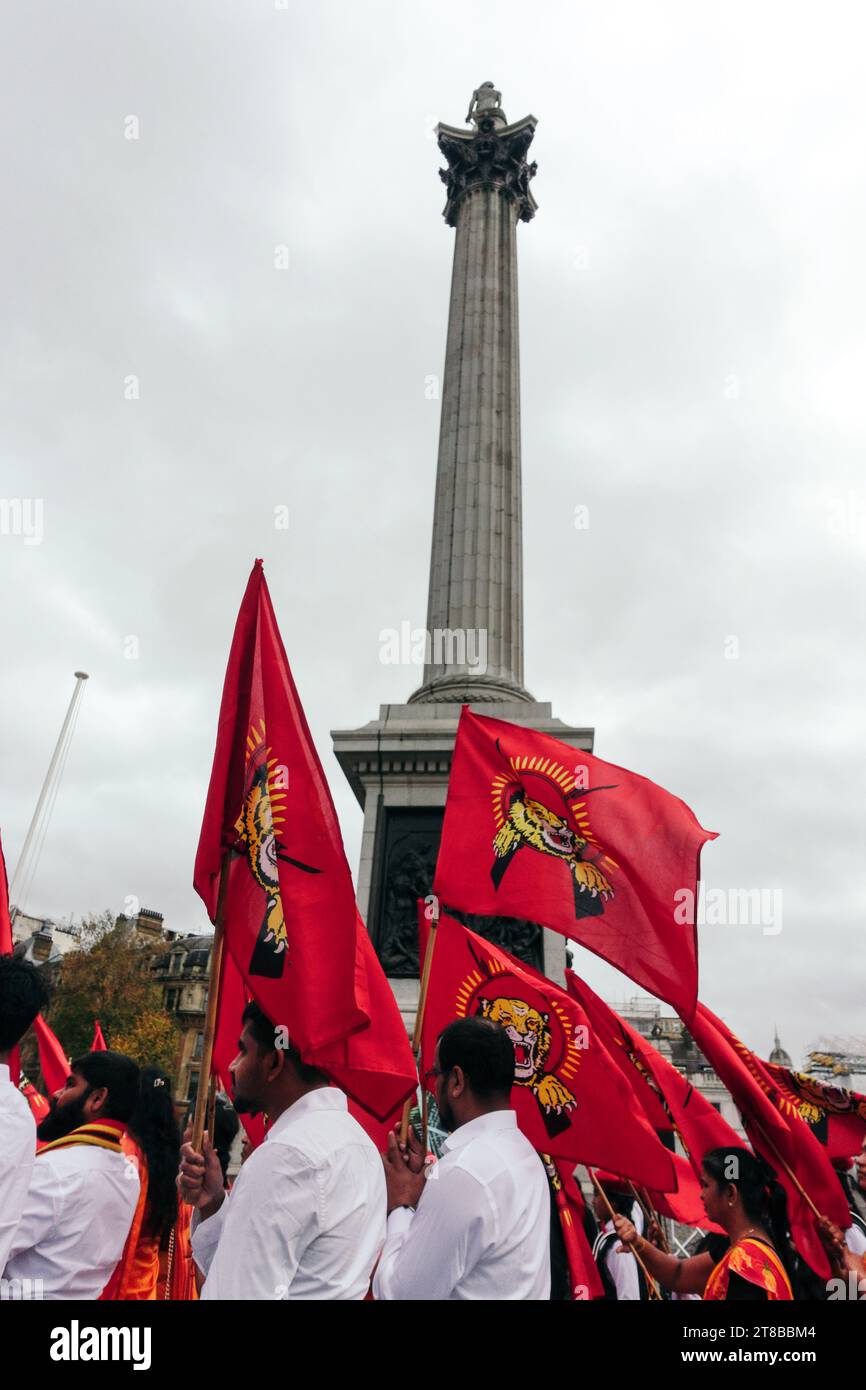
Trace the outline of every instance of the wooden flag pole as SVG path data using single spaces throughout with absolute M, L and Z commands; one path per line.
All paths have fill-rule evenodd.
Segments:
M 661 1301 L 661 1296 L 652 1277 L 634 1245 L 630 1242 L 624 1242 L 631 1251 L 647 1280 L 649 1296 Z M 587 1166 L 587 1170 L 598 1194 L 601 1198 L 609 1213 L 612 1221 L 616 1215 L 602 1186 L 599 1182 L 591 1167 Z
M 629 1186 L 644 1215 L 645 1221 L 649 1224 L 656 1223 L 663 1246 L 664 1253 L 670 1253 L 668 1243 L 658 1217 L 658 1213 L 652 1206 L 645 1188 L 643 1190 L 643 1195 L 630 1179 Z
M 430 975 L 439 917 L 438 899 L 433 906 L 433 914 L 430 924 L 420 984 L 419 997 L 413 1034 L 412 1048 L 418 1066 L 422 1033 Z M 413 1101 L 411 1095 L 404 1104 L 400 1128 L 400 1144 L 405 1145 L 408 1139 L 409 1119 Z M 423 1091 L 424 1079 L 419 1077 Z
M 221 864 L 217 906 L 214 923 L 214 936 L 211 954 L 207 1006 L 203 1039 L 203 1046 L 191 1139 L 191 1146 L 195 1152 L 201 1152 L 202 1135 L 204 1130 L 218 1008 L 218 1000 L 224 938 L 224 918 L 230 860 L 230 852 L 225 852 Z

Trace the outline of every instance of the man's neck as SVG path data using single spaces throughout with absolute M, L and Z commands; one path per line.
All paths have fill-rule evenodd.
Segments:
M 331 1089 L 326 1081 L 294 1089 L 290 1095 L 284 1095 L 272 1103 L 272 1107 L 267 1110 L 269 1124 L 273 1124 L 277 1120 L 293 1106 L 307 1095 L 320 1090 Z
M 10 1065 L 11 1050 L 6 1052 L 0 1052 L 0 1065 Z
M 510 1100 L 493 1104 L 483 1105 L 476 1101 L 468 1102 L 465 1110 L 459 1118 L 456 1128 L 459 1128 L 485 1115 L 504 1112 L 511 1109 Z

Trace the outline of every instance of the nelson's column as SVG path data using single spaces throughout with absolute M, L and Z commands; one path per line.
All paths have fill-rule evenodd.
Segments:
M 533 115 L 509 125 L 492 83 L 486 82 L 472 96 L 466 129 L 439 124 L 436 139 L 448 166 L 439 172 L 448 189 L 443 218 L 456 231 L 442 397 L 427 617 L 428 646 L 422 684 L 403 705 L 382 705 L 378 718 L 356 730 L 332 733 L 336 756 L 365 814 L 357 890 L 359 906 L 405 1017 L 413 1016 L 418 990 L 417 899 L 430 893 L 460 706 L 467 701 L 478 712 L 547 732 L 579 749 L 592 750 L 593 729 L 567 727 L 524 688 L 519 360 L 516 237 L 518 221 L 530 222 L 537 206 L 529 186 L 537 165 L 526 161 L 537 123 Z M 463 917 L 467 924 L 559 979 L 564 967 L 565 938 L 527 921 Z

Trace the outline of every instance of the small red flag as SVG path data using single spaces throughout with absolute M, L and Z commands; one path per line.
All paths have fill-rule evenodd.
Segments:
M 702 1003 L 688 1024 L 694 1040 L 732 1094 L 754 1149 L 761 1154 L 774 1170 L 786 1194 L 791 1235 L 801 1255 L 820 1278 L 830 1278 L 830 1264 L 817 1235 L 814 1213 L 798 1188 L 798 1182 L 818 1211 L 844 1230 L 850 1221 L 846 1199 L 825 1151 L 792 1106 L 788 1109 L 777 1085 L 760 1060 Z
M 369 1019 L 358 996 L 355 942 L 356 914 L 353 886 L 331 797 L 290 671 L 260 562 L 255 562 L 237 619 L 222 697 L 214 761 L 194 871 L 194 886 L 215 921 L 222 859 L 230 855 L 225 911 L 225 943 L 251 995 L 276 1025 L 285 1025 L 292 1043 L 306 1061 L 312 1052 L 367 1026 Z
M 631 1091 L 595 1035 L 583 1009 L 561 989 L 496 946 L 443 914 L 440 918 L 434 947 L 422 1036 L 423 1074 L 432 1066 L 439 1033 L 456 1018 L 477 1015 L 496 1021 L 505 1029 L 515 1049 L 515 1079 L 511 1099 L 521 1129 L 539 1153 L 613 1168 L 640 1183 L 666 1190 L 676 1186 L 670 1156 L 635 1103 Z
M 95 1020 L 94 1036 L 90 1051 L 97 1051 L 108 1050 L 107 1045 L 101 1027 L 99 1020 Z
M 38 1015 L 34 1021 L 33 1027 L 36 1034 L 42 1075 L 45 1088 L 51 1098 L 59 1090 L 63 1089 L 69 1076 L 70 1063 L 58 1039 L 42 1017 Z
M 19 1089 L 26 1099 L 29 1105 L 37 1127 L 48 1114 L 50 1109 L 49 1102 L 33 1085 L 29 1080 L 25 1080 L 21 1084 Z
M 571 971 L 566 971 L 567 990 L 584 1008 L 599 1038 L 633 1088 L 636 1099 L 643 1107 L 653 1127 L 658 1131 L 675 1132 L 679 1137 L 691 1164 L 695 1177 L 699 1178 L 702 1155 L 719 1146 L 743 1146 L 743 1140 L 714 1107 L 666 1058 L 602 1000 L 587 984 Z
M 779 1064 L 760 1062 L 761 1066 L 776 1084 L 786 1113 L 796 1113 L 825 1147 L 831 1158 L 849 1159 L 859 1153 L 866 1135 L 866 1095 L 829 1084 L 809 1075 L 790 1070 Z
M 2 847 L 2 840 L 0 840 L 0 955 L 12 954 L 14 945 L 13 940 L 10 912 L 8 881 L 4 854 Z
M 584 1201 L 573 1174 L 573 1164 L 546 1154 L 542 1156 L 551 1191 L 551 1198 L 558 1215 L 569 1272 L 571 1301 L 585 1301 L 604 1297 L 604 1288 L 583 1226 Z
M 474 914 L 529 919 L 578 941 L 688 1016 L 697 1000 L 697 943 L 695 919 L 700 848 L 715 833 L 704 830 L 684 802 L 646 779 L 538 732 L 478 715 L 464 705 L 457 734 L 433 890 L 444 905 Z

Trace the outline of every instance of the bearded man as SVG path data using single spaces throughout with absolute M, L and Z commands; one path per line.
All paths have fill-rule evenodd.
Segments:
M 50 1300 L 97 1300 L 122 1255 L 138 1201 L 140 1182 L 136 1167 L 123 1153 L 120 1146 L 139 1097 L 139 1068 L 124 1054 L 108 1050 L 90 1053 L 74 1061 L 64 1086 L 53 1095 L 49 1113 L 35 1131 L 43 1146 L 34 1159 L 27 1196 L 9 1248 L 0 1294 L 5 1299 L 28 1297 Z

